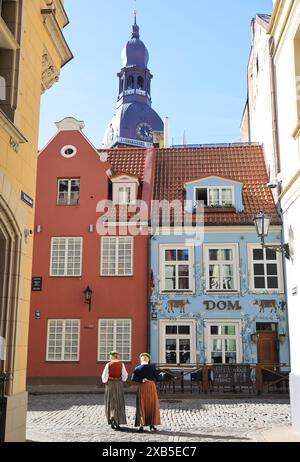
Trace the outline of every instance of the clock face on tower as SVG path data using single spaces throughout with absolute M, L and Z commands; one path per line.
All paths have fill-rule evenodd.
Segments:
M 151 126 L 147 123 L 141 122 L 143 123 L 138 124 L 136 130 L 137 136 L 142 140 L 146 142 L 152 142 L 153 140 L 153 130 Z

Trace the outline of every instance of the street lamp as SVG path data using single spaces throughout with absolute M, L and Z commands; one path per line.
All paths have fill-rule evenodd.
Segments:
M 92 295 L 93 291 L 91 290 L 89 286 L 85 289 L 84 293 L 85 297 L 85 303 L 89 305 L 89 311 L 91 311 L 91 307 Z
M 272 249 L 283 254 L 285 258 L 290 259 L 290 255 L 289 244 L 271 245 L 265 244 L 265 240 L 268 235 L 272 217 L 269 215 L 265 215 L 264 210 L 261 210 L 258 215 L 255 216 L 253 220 L 256 227 L 256 231 L 261 240 L 262 248 Z

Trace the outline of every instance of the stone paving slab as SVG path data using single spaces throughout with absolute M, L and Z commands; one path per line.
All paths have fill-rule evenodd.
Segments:
M 133 426 L 135 415 L 135 395 L 126 395 L 126 409 L 128 421 L 122 432 L 115 432 L 107 424 L 105 416 L 103 395 L 87 395 L 57 395 L 29 396 L 29 407 L 27 423 L 27 440 L 32 441 L 67 442 L 202 442 L 223 442 L 258 441 L 255 435 L 271 429 L 277 425 L 287 430 L 291 423 L 289 400 L 259 399 L 228 400 L 196 399 L 161 399 L 161 406 L 162 425 L 156 435 L 149 432 L 140 435 Z

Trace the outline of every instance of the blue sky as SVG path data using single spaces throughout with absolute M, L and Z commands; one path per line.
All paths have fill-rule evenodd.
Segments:
M 172 137 L 175 144 L 181 144 L 184 130 L 186 130 L 188 143 L 210 143 L 235 142 L 239 140 L 239 127 L 246 96 L 246 71 L 251 43 L 251 19 L 257 13 L 271 13 L 273 0 L 217 0 L 213 2 L 202 0 L 137 0 L 138 22 L 141 29 L 141 38 L 148 48 L 150 55 L 149 67 L 154 76 L 152 87 L 153 108 L 163 117 L 167 115 L 170 119 Z M 39 147 L 43 147 L 56 131 L 54 122 L 71 115 L 86 122 L 85 133 L 97 147 L 101 147 L 104 132 L 114 112 L 118 89 L 117 73 L 121 68 L 121 50 L 130 37 L 134 5 L 134 0 L 65 0 L 65 5 L 70 21 L 64 32 L 74 56 L 73 60 L 62 69 L 59 83 L 42 96 Z

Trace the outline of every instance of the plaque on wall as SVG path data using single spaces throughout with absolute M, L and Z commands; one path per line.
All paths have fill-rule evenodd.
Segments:
M 32 277 L 32 291 L 42 291 L 42 277 Z

